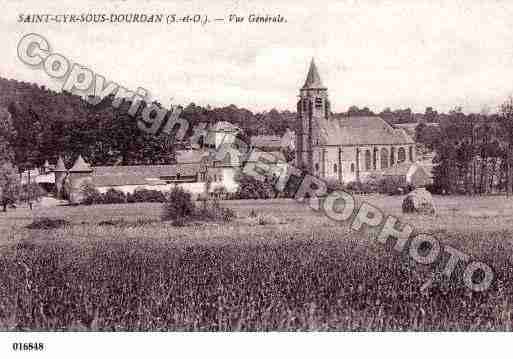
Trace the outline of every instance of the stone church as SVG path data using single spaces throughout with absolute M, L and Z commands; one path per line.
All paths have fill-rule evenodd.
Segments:
M 378 116 L 335 116 L 331 114 L 327 88 L 323 84 L 313 58 L 305 82 L 300 91 L 297 106 L 298 118 L 296 132 L 296 166 L 306 169 L 310 173 L 320 178 L 337 180 L 345 183 L 353 181 L 364 181 L 370 174 L 380 174 L 392 167 L 415 162 L 415 141 L 402 129 L 393 127 Z

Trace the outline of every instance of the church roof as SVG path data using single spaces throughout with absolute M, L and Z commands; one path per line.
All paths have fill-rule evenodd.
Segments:
M 325 88 L 322 83 L 317 67 L 316 67 L 314 59 L 312 58 L 306 80 L 302 88 L 304 89 L 313 88 L 317 89 L 320 88 Z
M 85 162 L 81 155 L 79 155 L 73 166 L 69 171 L 70 172 L 91 172 L 92 170 L 89 164 Z
M 395 129 L 385 121 L 379 117 L 375 116 L 355 116 L 351 117 L 341 116 L 333 117 L 327 120 L 322 120 L 320 131 L 322 144 L 327 145 L 369 145 L 376 144 L 389 145 L 410 144 L 414 143 L 413 139 L 402 129 Z

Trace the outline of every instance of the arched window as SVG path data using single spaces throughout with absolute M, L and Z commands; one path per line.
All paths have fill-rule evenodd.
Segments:
M 365 153 L 365 168 L 367 171 L 371 170 L 371 164 L 372 160 L 371 158 L 371 154 L 370 150 L 366 150 Z
M 315 165 L 315 171 L 319 171 L 319 165 L 317 162 Z
M 406 159 L 406 153 L 404 148 L 402 147 L 401 146 L 398 150 L 398 162 L 400 163 L 405 161 Z
M 377 155 L 378 149 L 376 148 L 374 148 L 373 153 L 373 169 L 376 170 L 377 168 Z
M 413 146 L 410 146 L 409 149 L 409 161 L 412 162 L 413 162 Z
M 386 148 L 382 148 L 381 151 L 381 169 L 385 169 L 388 168 L 388 159 L 389 154 L 387 149 Z
M 351 172 L 355 172 L 355 164 L 353 163 L 351 163 Z
M 395 162 L 395 148 L 393 147 L 391 148 L 390 161 L 390 165 L 393 166 Z
M 336 174 L 338 173 L 338 168 L 337 164 L 334 164 L 333 167 L 333 173 Z

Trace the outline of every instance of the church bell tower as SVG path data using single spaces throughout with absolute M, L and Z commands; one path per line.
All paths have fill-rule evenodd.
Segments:
M 314 59 L 312 58 L 305 82 L 299 93 L 299 100 L 297 104 L 296 152 L 296 163 L 297 167 L 305 169 L 308 173 L 314 173 L 314 149 L 320 145 L 320 129 L 322 122 L 327 121 L 330 114 L 330 104 L 328 97 L 327 88 L 323 86 Z

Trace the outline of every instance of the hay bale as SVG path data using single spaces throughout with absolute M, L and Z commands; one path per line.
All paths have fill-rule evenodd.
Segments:
M 424 188 L 418 188 L 407 195 L 403 201 L 402 206 L 403 213 L 415 213 L 433 215 L 435 214 L 435 208 L 433 200 L 431 193 Z

